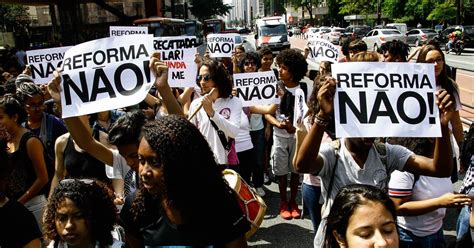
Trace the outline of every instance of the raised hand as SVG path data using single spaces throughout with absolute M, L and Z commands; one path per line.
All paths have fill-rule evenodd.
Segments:
M 61 100 L 60 92 L 62 91 L 61 84 L 61 77 L 59 72 L 58 71 L 54 71 L 53 73 L 53 77 L 47 85 L 48 90 L 51 97 L 56 103 L 60 104 Z
M 320 90 L 319 89 L 317 98 L 319 102 L 320 106 L 320 110 L 318 114 L 319 117 L 325 119 L 329 119 L 333 111 L 334 107 L 334 102 L 333 104 L 334 97 L 336 90 L 336 83 L 334 79 L 330 77 L 326 77 L 324 82 L 322 82 Z
M 437 103 L 440 113 L 440 118 L 441 124 L 446 125 L 449 123 L 454 113 L 455 109 L 455 105 L 453 97 L 446 90 L 442 89 L 437 91 L 435 94 L 437 96 L 436 101 L 436 105 Z
M 151 71 L 155 74 L 156 77 L 154 85 L 157 88 L 169 87 L 168 82 L 168 68 L 167 64 L 162 61 L 161 60 L 161 54 L 158 52 L 154 52 L 151 57 L 149 66 Z

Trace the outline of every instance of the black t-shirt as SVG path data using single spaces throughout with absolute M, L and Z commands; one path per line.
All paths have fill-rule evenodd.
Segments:
M 23 205 L 16 201 L 10 200 L 2 207 L 0 207 L 0 247 L 6 247 L 11 248 L 22 247 L 24 246 L 33 240 L 43 237 L 40 231 L 35 218 L 31 212 Z
M 176 226 L 169 221 L 159 204 L 156 204 L 156 208 L 152 208 L 148 207 L 145 215 L 135 221 L 131 212 L 131 204 L 136 195 L 134 193 L 127 198 L 120 215 L 120 220 L 127 233 L 129 233 L 136 237 L 143 239 L 145 246 L 173 246 L 212 247 L 222 247 L 226 244 L 244 235 L 250 229 L 250 225 L 235 199 L 229 198 L 228 202 L 223 202 L 221 206 L 222 211 L 215 213 L 201 213 L 204 215 L 212 215 L 213 223 L 208 222 L 193 226 L 188 226 L 182 225 Z M 232 195 L 229 197 L 236 197 Z

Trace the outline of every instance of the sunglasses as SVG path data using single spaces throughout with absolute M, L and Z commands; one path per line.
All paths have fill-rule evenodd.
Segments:
M 254 66 L 257 64 L 254 62 L 245 62 L 244 65 L 247 66 Z
M 63 185 L 74 182 L 77 182 L 78 181 L 88 185 L 90 185 L 95 182 L 94 181 L 93 179 L 74 179 L 70 178 L 72 179 L 64 179 L 60 181 L 60 184 Z
M 201 82 L 199 81 L 204 80 L 206 82 L 210 80 L 210 78 L 209 74 L 205 75 L 198 75 L 196 78 L 197 82 Z

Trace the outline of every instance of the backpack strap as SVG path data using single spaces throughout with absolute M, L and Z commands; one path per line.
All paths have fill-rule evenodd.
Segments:
M 388 169 L 387 162 L 387 149 L 385 143 L 381 142 L 374 142 L 375 148 L 382 162 L 386 168 L 387 169 Z
M 211 124 L 214 128 L 215 129 L 222 144 L 225 150 L 228 151 L 231 149 L 231 145 L 232 145 L 227 138 L 224 132 L 218 128 L 218 127 L 213 120 L 209 119 L 209 120 Z
M 338 139 L 331 142 L 330 145 L 334 150 L 335 159 L 335 163 L 333 168 L 331 172 L 331 175 L 328 187 L 326 196 L 326 200 L 324 204 L 325 206 L 324 208 L 328 207 L 327 206 L 329 197 L 332 190 L 333 184 L 334 182 L 335 172 L 338 164 L 339 152 L 341 145 L 341 141 L 342 140 Z
M 305 83 L 301 83 L 300 81 L 299 85 L 302 90 L 303 90 L 305 96 L 305 100 L 308 96 L 308 91 L 307 84 Z

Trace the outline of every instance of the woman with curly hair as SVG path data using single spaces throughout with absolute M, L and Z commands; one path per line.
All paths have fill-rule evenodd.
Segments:
M 238 204 L 236 195 L 224 180 L 207 142 L 195 126 L 182 117 L 172 115 L 160 118 L 156 121 L 145 124 L 138 152 L 139 160 L 140 188 L 135 194 L 127 198 L 120 215 L 122 224 L 125 230 L 127 243 L 131 247 L 158 246 L 201 246 L 228 247 L 246 247 L 245 234 L 250 227 Z
M 54 191 L 49 201 L 45 214 L 43 226 L 45 238 L 51 241 L 48 247 L 82 247 L 121 247 L 122 243 L 113 239 L 111 232 L 117 220 L 117 211 L 113 202 L 113 194 L 102 183 L 88 179 L 66 179 L 61 181 Z
M 201 89 L 203 96 L 193 101 L 190 106 L 189 113 L 193 113 L 198 112 L 189 120 L 196 125 L 201 132 L 206 138 L 220 165 L 235 164 L 228 160 L 228 152 L 233 148 L 231 144 L 238 134 L 241 121 L 242 103 L 240 99 L 232 96 L 232 81 L 230 76 L 224 65 L 216 60 L 212 59 L 204 59 L 199 67 L 199 73 L 197 77 L 197 82 Z
M 48 182 L 48 176 L 44 154 L 44 147 L 40 139 L 21 125 L 27 119 L 27 114 L 22 103 L 12 95 L 7 95 L 0 100 L 0 125 L 4 127 L 10 136 L 10 138 L 7 143 L 9 154 L 12 160 L 13 168 L 7 180 L 6 195 L 12 200 L 17 201 L 25 205 L 35 216 L 38 223 L 40 223 L 42 218 L 43 209 L 46 204 L 45 190 L 45 186 Z

